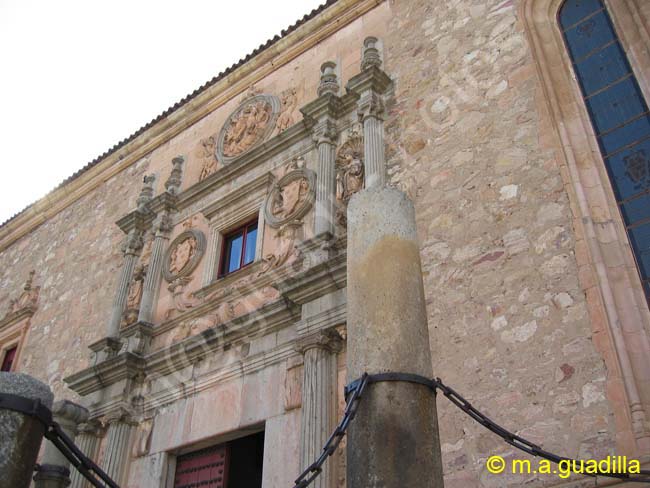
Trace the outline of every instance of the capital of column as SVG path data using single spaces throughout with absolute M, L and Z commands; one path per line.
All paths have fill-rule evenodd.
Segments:
M 101 424 L 97 419 L 86 420 L 80 423 L 77 428 L 78 435 L 85 435 L 99 438 L 104 436 L 104 429 Z
M 121 423 L 129 425 L 137 425 L 137 421 L 135 420 L 133 415 L 127 408 L 120 406 L 106 414 L 103 419 L 104 424 L 108 426 L 117 423 Z
M 141 250 L 143 246 L 143 238 L 144 232 L 139 229 L 135 228 L 129 231 L 124 242 L 122 246 L 122 251 L 124 255 L 132 255 L 137 256 Z
M 309 349 L 323 349 L 333 354 L 340 352 L 343 344 L 343 339 L 336 329 L 329 329 L 321 330 L 303 337 L 299 339 L 296 345 L 296 351 L 304 355 Z
M 384 103 L 380 95 L 372 91 L 366 91 L 361 96 L 358 103 L 358 112 L 359 119 L 362 123 L 368 118 L 373 118 L 384 121 L 385 108 Z
M 89 414 L 88 410 L 82 406 L 65 399 L 57 401 L 53 404 L 52 411 L 53 417 L 62 427 L 67 428 L 71 431 L 78 431 L 78 425 L 85 422 L 88 420 Z
M 328 144 L 333 146 L 337 145 L 339 133 L 335 122 L 329 118 L 325 118 L 316 124 L 312 132 L 314 140 L 319 147 L 322 144 Z
M 154 221 L 152 230 L 153 230 L 155 237 L 166 237 L 173 228 L 171 216 L 167 210 L 164 210 L 159 213 Z

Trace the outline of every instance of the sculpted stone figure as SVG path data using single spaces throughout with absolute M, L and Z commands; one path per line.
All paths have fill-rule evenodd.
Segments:
M 122 320 L 122 326 L 129 325 L 137 321 L 139 311 L 140 303 L 142 297 L 144 280 L 147 266 L 139 263 L 134 272 L 127 297 L 127 301 L 126 310 L 123 315 Z
M 218 168 L 218 164 L 215 153 L 216 147 L 216 141 L 214 136 L 211 136 L 200 141 L 199 156 L 202 163 L 202 169 L 199 178 L 199 182 L 216 172 Z
M 225 156 L 230 157 L 237 156 L 253 146 L 262 136 L 271 118 L 272 110 L 271 104 L 265 100 L 254 101 L 249 103 L 234 117 L 230 120 L 230 125 L 226 131 L 223 150 Z
M 300 203 L 304 202 L 307 196 L 309 189 L 309 182 L 306 177 L 290 181 L 285 185 L 281 187 L 279 191 L 275 193 L 271 211 L 276 218 L 280 219 L 285 219 L 293 214 Z
M 280 97 L 281 103 L 281 112 L 278 118 L 276 126 L 279 134 L 284 131 L 294 123 L 293 112 L 297 104 L 297 96 L 295 88 L 290 88 L 284 91 L 283 91 Z
M 35 272 L 32 270 L 23 288 L 23 291 L 18 299 L 11 299 L 9 303 L 9 309 L 7 315 L 14 313 L 27 308 L 35 308 L 38 300 L 40 290 L 40 286 L 34 287 L 32 285 Z
M 363 140 L 357 128 L 353 128 L 347 141 L 338 150 L 336 161 L 336 188 L 337 210 L 337 219 L 341 225 L 346 225 L 346 215 L 347 205 L 352 195 L 361 190 L 364 186 Z

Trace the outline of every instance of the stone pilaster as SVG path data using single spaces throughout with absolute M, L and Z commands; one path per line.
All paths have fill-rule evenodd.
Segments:
M 153 311 L 156 303 L 161 281 L 165 249 L 169 239 L 169 233 L 171 230 L 171 220 L 167 211 L 162 211 L 158 215 L 154 224 L 154 237 L 151 255 L 148 266 L 143 287 L 139 310 L 138 321 L 150 323 L 153 319 Z
M 83 423 L 78 426 L 75 443 L 80 450 L 84 454 L 90 459 L 96 462 L 100 443 L 101 433 L 100 427 L 97 422 L 93 422 Z M 88 488 L 89 484 L 85 478 L 81 474 L 78 470 L 72 468 L 70 477 L 71 481 L 70 488 Z
M 384 113 L 384 105 L 382 97 L 387 91 L 391 81 L 387 74 L 381 70 L 381 60 L 377 46 L 378 40 L 372 36 L 364 40 L 364 49 L 361 64 L 361 72 L 350 80 L 347 85 L 347 89 L 359 96 L 358 105 L 359 117 L 363 124 L 364 142 L 365 188 L 384 186 L 386 179 L 385 157 L 384 150 L 384 129 L 383 125 Z
M 35 488 L 66 488 L 70 483 L 70 463 L 60 451 L 50 441 L 46 441 L 44 452 L 38 469 L 33 479 Z M 78 425 L 88 419 L 88 411 L 84 408 L 74 403 L 67 400 L 62 400 L 54 403 L 52 410 L 53 420 L 57 422 L 65 434 L 74 442 L 77 434 Z
M 315 218 L 315 234 L 317 235 L 328 232 L 333 234 L 335 227 L 334 221 L 335 211 L 335 196 L 336 174 L 335 168 L 336 150 L 337 132 L 335 123 L 331 119 L 326 119 L 317 125 L 314 135 L 318 149 L 318 166 L 316 187 Z
M 142 248 L 143 242 L 141 230 L 134 228 L 128 233 L 125 244 L 123 248 L 124 258 L 124 262 L 119 276 L 117 288 L 106 333 L 107 337 L 116 337 L 119 332 L 120 325 L 128 294 L 129 287 L 135 266 L 138 259 L 139 253 Z
M 216 223 L 211 223 L 210 228 L 206 253 L 207 259 L 205 265 L 202 283 L 203 286 L 207 286 L 213 282 L 214 282 L 217 277 L 220 257 L 219 255 L 223 237 L 218 228 Z M 262 228 L 258 226 L 258 233 L 260 233 Z
M 300 451 L 300 463 L 301 469 L 305 469 L 321 455 L 323 447 L 336 426 L 336 413 L 337 377 L 336 354 L 341 349 L 341 338 L 335 330 L 327 330 L 314 333 L 300 340 L 299 347 L 304 357 L 304 366 L 302 392 L 302 397 Z M 324 464 L 322 473 L 313 483 L 313 488 L 333 488 L 335 481 L 335 464 L 331 461 Z
M 102 464 L 104 470 L 118 485 L 123 482 L 123 477 L 126 472 L 126 467 L 130 445 L 132 429 L 134 424 L 129 415 L 124 412 L 120 412 L 107 419 L 108 426 L 107 433 L 106 447 Z

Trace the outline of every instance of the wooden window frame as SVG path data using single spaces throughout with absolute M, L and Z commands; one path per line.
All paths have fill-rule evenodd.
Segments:
M 219 265 L 218 278 L 222 278 L 243 269 L 256 261 L 259 230 L 259 222 L 257 218 L 249 220 L 244 224 L 224 234 L 222 240 L 219 261 Z M 242 233 L 242 241 L 240 261 L 238 268 L 230 272 L 226 271 L 226 262 L 228 258 L 226 254 L 228 240 L 240 233 Z M 255 240 L 255 254 L 252 261 L 244 264 L 246 251 L 247 237 L 249 233 L 249 228 L 254 225 L 257 233 Z

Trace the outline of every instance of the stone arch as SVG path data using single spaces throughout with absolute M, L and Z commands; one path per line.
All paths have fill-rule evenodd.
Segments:
M 615 415 L 618 448 L 622 453 L 640 456 L 650 454 L 650 342 L 650 312 L 639 280 L 633 255 L 591 124 L 558 24 L 558 13 L 565 0 L 523 0 L 519 8 L 540 81 L 542 98 L 555 134 L 554 148 L 567 192 L 571 201 L 576 235 L 576 257 L 591 319 L 594 345 L 603 357 L 608 370 L 607 387 L 608 398 Z M 650 75 L 639 67 L 650 66 L 650 7 L 643 5 L 645 0 L 604 0 L 646 98 L 650 100 Z

